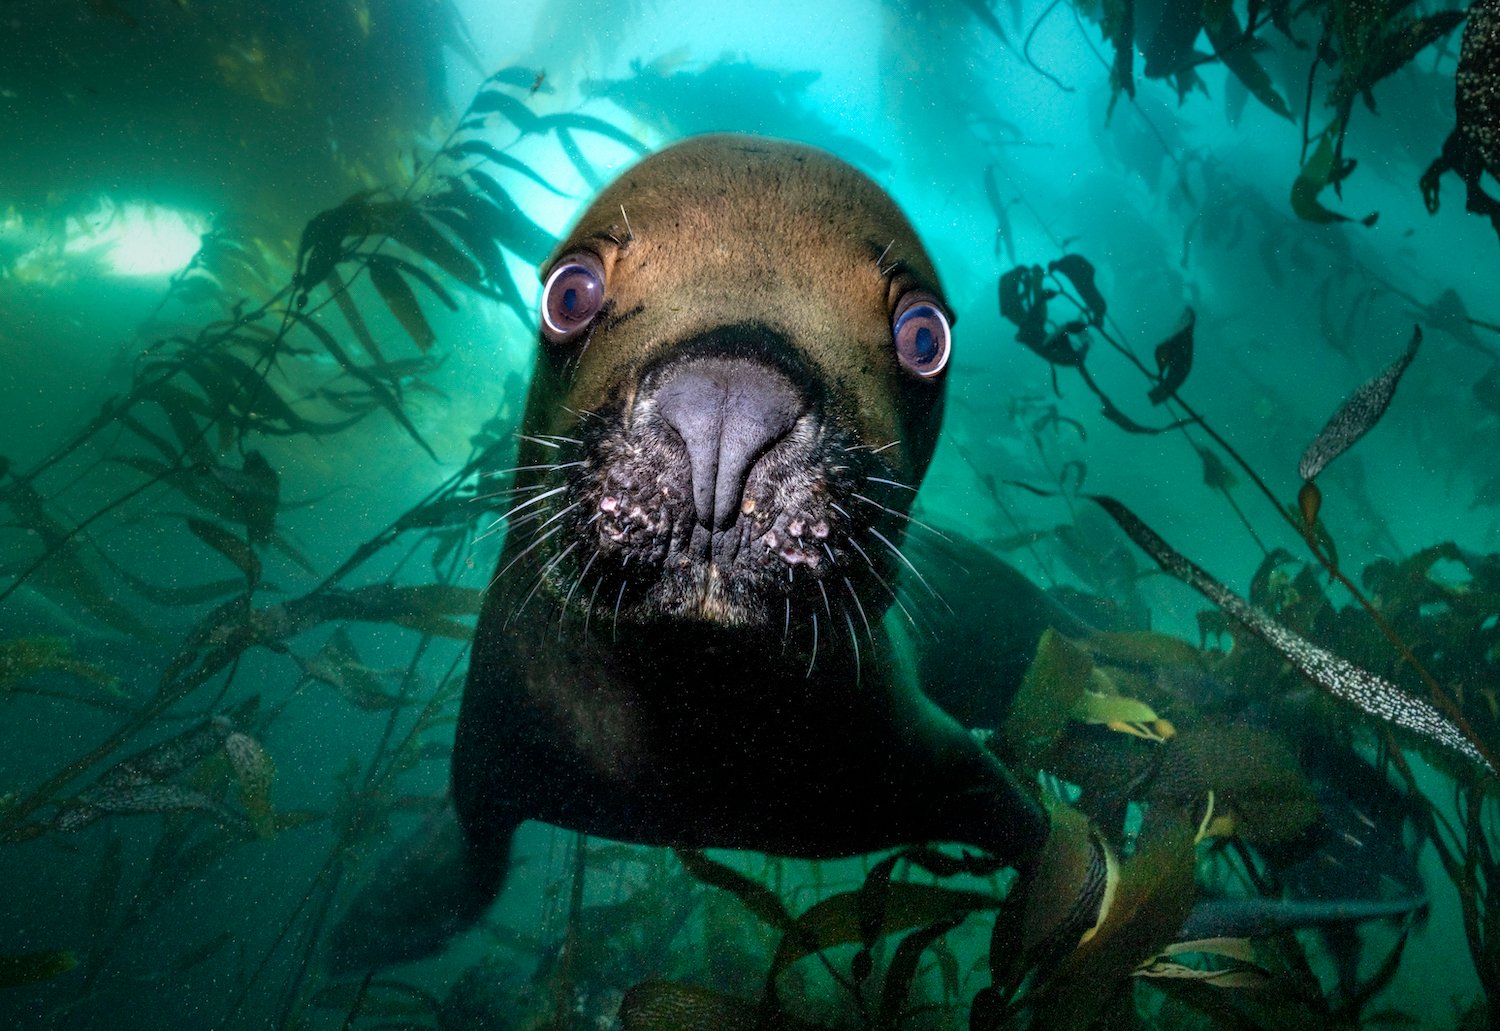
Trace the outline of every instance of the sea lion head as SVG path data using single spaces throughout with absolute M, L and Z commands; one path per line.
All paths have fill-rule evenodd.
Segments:
M 639 163 L 602 192 L 543 268 L 542 336 L 520 460 L 522 500 L 564 487 L 529 509 L 530 526 L 513 523 L 508 556 L 530 546 L 534 580 L 565 605 L 613 611 L 617 621 L 687 620 L 755 631 L 827 615 L 852 626 L 876 620 L 892 600 L 907 510 L 931 457 L 941 422 L 951 317 L 929 258 L 900 210 L 880 188 L 850 165 L 807 146 L 735 136 L 707 136 L 680 143 Z

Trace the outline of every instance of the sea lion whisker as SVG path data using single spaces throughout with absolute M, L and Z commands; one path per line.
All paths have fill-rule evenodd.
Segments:
M 565 484 L 550 489 L 519 504 L 494 519 L 487 529 L 493 528 L 512 517 L 519 512 L 548 498 L 563 492 L 569 488 Z
M 916 632 L 923 632 L 923 628 L 919 626 L 914 618 L 902 602 L 896 590 L 879 572 L 878 568 L 868 554 L 852 536 L 846 535 L 846 540 L 860 555 L 865 560 L 877 582 L 891 595 L 893 602 L 901 611 Z
M 597 547 L 581 570 L 577 578 L 564 599 L 559 617 L 558 640 L 562 640 L 564 620 L 569 605 L 574 594 L 584 581 L 595 560 L 599 557 L 603 547 Z
M 560 524 L 539 538 L 534 540 L 495 574 L 485 589 L 487 591 L 494 587 L 497 582 L 513 567 L 530 553 L 546 541 L 550 537 L 563 529 L 562 525 Z
M 511 621 L 522 614 L 532 598 L 546 580 L 548 574 L 560 564 L 579 544 L 575 541 L 569 545 L 542 566 L 537 574 L 531 587 L 521 605 L 512 613 L 508 616 L 503 626 L 508 627 Z
M 784 655 L 789 637 L 790 619 L 790 595 L 784 596 L 785 611 L 782 644 L 782 652 Z
M 592 612 L 594 609 L 598 592 L 604 581 L 604 576 L 601 574 L 596 580 L 595 587 L 591 593 L 588 605 L 585 611 L 585 618 L 583 630 L 583 635 L 586 639 L 588 635 Z
M 827 594 L 821 578 L 814 579 L 822 596 L 826 612 L 831 620 L 832 618 L 831 608 Z
M 915 493 L 918 489 L 911 485 L 889 479 L 867 475 L 865 479 L 871 482 L 879 483 L 909 491 Z
M 554 449 L 560 449 L 563 443 L 582 443 L 569 438 L 557 438 L 549 439 L 548 437 L 529 434 L 516 433 L 518 439 Z
M 618 622 L 619 613 L 623 596 L 628 585 L 628 580 L 622 580 L 614 608 L 612 627 L 612 641 L 617 640 Z
M 580 419 L 584 418 L 599 419 L 600 417 L 596 412 L 589 410 L 578 409 L 565 405 L 559 405 L 564 411 Z
M 860 650 L 856 631 L 847 607 L 841 603 L 841 612 L 844 617 L 855 659 L 855 676 L 856 686 L 860 685 L 861 663 Z
M 805 675 L 806 678 L 810 678 L 813 672 L 815 665 L 817 656 L 819 637 L 818 621 L 815 610 L 811 613 L 812 619 L 812 652 L 808 668 Z
M 883 511 L 907 521 L 913 525 L 934 534 L 945 542 L 953 543 L 952 539 L 935 528 L 924 522 L 908 514 L 881 504 L 859 493 L 851 493 L 851 497 L 869 504 Z
M 948 609 L 950 613 L 957 615 L 946 600 L 935 590 L 927 579 L 904 554 L 900 549 L 875 527 L 868 527 L 868 532 L 884 544 L 913 574 L 934 599 Z
M 517 466 L 499 470 L 485 471 L 479 474 L 480 478 L 488 478 L 492 479 L 520 472 L 540 471 L 551 472 L 566 468 L 584 465 L 582 460 L 564 463 L 546 463 Z
M 876 647 L 872 629 L 861 601 L 850 579 L 846 576 L 843 581 L 860 615 L 872 648 Z
M 504 527 L 493 526 L 481 532 L 474 537 L 470 544 L 477 544 L 490 537 L 500 533 L 502 529 L 513 532 L 542 518 L 547 513 L 546 509 L 540 508 L 508 521 Z

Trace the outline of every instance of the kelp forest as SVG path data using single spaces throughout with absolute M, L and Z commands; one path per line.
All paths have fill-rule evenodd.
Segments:
M 354 0 L 287 7 L 258 0 L 0 0 L 0 447 L 0 847 L 8 900 L 0 917 L 0 1022 L 24 1028 L 179 1027 L 458 1031 L 930 1031 L 1500 1027 L 1500 612 L 1500 0 L 874 0 L 732 14 L 649 0 L 566 0 L 553 4 Z M 984 852 L 935 841 L 843 861 L 639 847 L 527 823 L 500 903 L 438 959 L 341 975 L 327 964 L 332 928 L 396 841 L 442 804 L 471 635 L 506 533 L 536 534 L 516 457 L 538 325 L 538 272 L 589 198 L 641 156 L 706 130 L 787 137 L 829 149 L 881 182 L 927 241 L 959 315 L 942 444 L 910 519 L 886 625 L 898 643 L 933 637 L 954 656 L 994 644 L 993 616 L 931 593 L 922 575 L 952 533 L 980 543 L 998 578 L 1008 563 L 1078 619 L 1012 649 L 1013 683 L 976 683 L 965 724 L 1063 820 L 1090 821 L 1125 866 L 1127 928 L 1044 968 L 1022 962 L 1018 876 Z M 558 649 L 607 619 L 611 600 L 541 593 L 524 616 L 555 625 Z

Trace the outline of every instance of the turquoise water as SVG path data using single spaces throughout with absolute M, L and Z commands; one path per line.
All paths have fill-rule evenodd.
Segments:
M 1497 747 L 1500 240 L 1451 174 L 1431 215 L 1417 183 L 1453 128 L 1458 26 L 1352 100 L 1342 152 L 1354 170 L 1294 211 L 1294 183 L 1336 114 L 1330 88 L 1407 18 L 1448 8 L 1313 4 L 1305 10 L 1231 5 L 1265 45 L 1244 44 L 1287 113 L 1249 96 L 1200 33 L 1177 52 L 1179 79 L 1146 78 L 1158 24 L 1197 10 L 1138 5 L 1132 95 L 1111 89 L 1116 4 L 856 3 L 318 3 L 293 13 L 255 1 L 0 3 L 0 265 L 0 507 L 0 846 L 8 903 L 0 909 L 0 1020 L 18 1027 L 610 1027 L 625 992 L 651 981 L 712 989 L 666 1026 L 750 1026 L 783 932 L 664 850 L 621 846 L 527 823 L 497 908 L 439 957 L 361 978 L 324 968 L 329 931 L 386 851 L 442 796 L 472 613 L 500 552 L 499 499 L 515 443 L 535 348 L 539 256 L 523 221 L 495 231 L 496 267 L 449 223 L 432 222 L 459 257 L 409 234 L 389 245 L 414 301 L 374 288 L 357 254 L 391 230 L 389 221 L 341 237 L 348 296 L 320 281 L 300 309 L 287 285 L 308 262 L 309 220 L 345 202 L 415 203 L 470 166 L 485 169 L 533 224 L 560 238 L 597 189 L 646 153 L 698 132 L 736 131 L 790 138 L 832 151 L 866 173 L 901 205 L 931 253 L 956 320 L 944 437 L 912 514 L 974 540 L 1095 624 L 1138 643 L 1093 651 L 1098 675 L 1172 724 L 1167 742 L 1130 741 L 1199 763 L 1174 786 L 1195 826 L 1211 789 L 1234 823 L 1195 851 L 1203 891 L 1300 895 L 1282 846 L 1332 867 L 1310 835 L 1345 836 L 1340 899 L 1427 899 L 1427 913 L 1322 935 L 1304 929 L 1183 962 L 1246 975 L 1222 985 L 1128 975 L 1167 940 L 1148 944 L 1109 977 L 1071 987 L 1108 1003 L 1100 1027 L 1393 1026 L 1480 1027 L 1498 968 L 1484 966 L 1495 811 L 1471 764 L 1329 701 L 1235 624 L 1216 640 L 1212 602 L 1159 567 L 1084 495 L 1116 497 L 1180 552 L 1300 634 L 1422 697 L 1430 690 L 1254 483 L 1293 506 L 1303 452 L 1342 401 L 1400 357 L 1419 324 L 1423 341 L 1383 419 L 1317 478 L 1336 565 L 1413 649 L 1486 750 Z M 859 985 L 850 972 L 868 925 L 778 973 L 778 1000 L 792 1020 L 841 1027 L 963 1028 L 991 975 L 993 911 L 979 907 L 920 956 L 905 1008 L 879 1016 L 899 936 L 863 941 L 875 971 Z M 1167 432 L 1125 432 L 1076 372 L 1023 347 L 996 302 L 1002 274 L 1067 254 L 1092 262 L 1109 317 L 1091 331 L 1087 372 L 1130 421 Z M 715 851 L 712 857 L 771 889 L 791 914 L 861 887 L 880 857 L 821 863 Z M 1171 403 L 1152 405 L 1157 348 L 1193 311 L 1192 369 Z M 1043 764 L 1046 789 L 1069 796 L 1090 761 L 1075 727 Z M 909 582 L 904 596 L 937 634 L 1005 614 L 939 610 Z M 1011 879 L 936 877 L 903 863 L 897 880 L 1002 894 Z M 384 584 L 396 591 L 354 620 L 329 599 Z M 458 499 L 442 520 L 399 525 L 436 490 Z M 1255 727 L 1247 755 L 1204 733 L 1225 725 Z M 1326 23 L 1334 50 L 1308 94 L 1308 66 Z M 573 128 L 524 134 L 521 110 Z M 1189 663 L 1146 630 L 1205 649 Z M 1452 541 L 1430 564 L 1385 567 Z M 1217 490 L 1204 450 L 1234 478 Z M 510 105 L 466 108 L 483 89 Z M 1140 795 L 1120 826 L 1144 828 Z M 141 393 L 164 374 L 183 392 Z M 266 339 L 287 345 L 267 374 Z M 1053 327 L 1078 313 L 1059 296 Z M 931 926 L 934 910 L 892 930 Z

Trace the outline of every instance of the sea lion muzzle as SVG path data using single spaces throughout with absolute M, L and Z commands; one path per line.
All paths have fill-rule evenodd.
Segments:
M 788 433 L 808 406 L 791 382 L 778 371 L 760 363 L 729 358 L 706 358 L 679 362 L 651 398 L 657 416 L 678 434 L 688 454 L 698 526 L 717 532 L 726 529 L 739 513 L 745 482 L 753 465 Z

